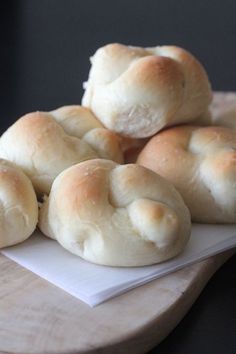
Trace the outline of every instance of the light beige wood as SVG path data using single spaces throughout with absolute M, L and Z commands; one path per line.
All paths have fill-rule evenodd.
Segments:
M 173 329 L 186 313 L 197 297 L 208 280 L 221 264 L 229 258 L 234 251 L 229 251 L 191 266 L 128 292 L 94 308 L 92 308 L 1 255 L 0 264 L 0 353 L 66 353 L 98 353 L 102 354 L 129 353 L 135 354 L 144 353 L 156 345 Z

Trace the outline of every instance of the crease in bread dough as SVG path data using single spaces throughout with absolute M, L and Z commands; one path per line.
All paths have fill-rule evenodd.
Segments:
M 89 109 L 79 106 L 66 106 L 51 112 L 35 112 L 27 114 L 19 119 L 1 136 L 0 143 L 0 156 L 9 160 L 17 166 L 23 169 L 28 176 L 32 180 L 38 196 L 45 193 L 49 193 L 53 181 L 57 175 L 67 168 L 75 164 L 91 159 L 102 157 L 120 162 L 123 162 L 123 154 L 120 145 L 120 141 L 118 136 L 104 128 L 98 120 Z M 64 121 L 64 128 L 60 124 L 60 119 Z

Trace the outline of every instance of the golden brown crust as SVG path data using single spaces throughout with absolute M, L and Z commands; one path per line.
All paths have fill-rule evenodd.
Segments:
M 83 107 L 79 105 L 71 105 L 69 106 L 64 106 L 50 112 L 53 117 L 62 127 L 67 134 L 74 136 L 78 138 L 82 138 L 86 133 L 93 129 L 99 128 L 103 128 L 103 125 L 101 123 L 93 114 L 88 108 Z
M 218 223 L 223 222 L 236 222 L 236 193 L 235 189 L 236 167 L 236 133 L 227 128 L 217 127 L 207 127 L 181 126 L 166 130 L 158 134 L 150 140 L 141 152 L 138 158 L 137 162 L 142 165 L 155 171 L 172 182 L 181 194 L 190 210 L 193 221 L 202 222 Z
M 11 126 L 2 136 L 0 140 L 0 156 L 11 161 L 23 169 L 25 173 L 29 176 L 38 194 L 48 194 L 50 190 L 52 183 L 56 176 L 65 169 L 79 162 L 99 157 L 123 162 L 123 156 L 120 145 L 120 139 L 113 133 L 102 127 L 89 110 L 79 107 L 73 106 L 71 107 L 63 107 L 50 113 L 44 112 L 38 112 L 30 113 L 22 117 Z M 66 133 L 72 131 L 71 135 Z
M 141 58 L 130 66 L 128 71 L 122 75 L 122 76 L 127 84 L 131 84 L 138 87 L 137 89 L 145 84 L 145 90 L 156 90 L 157 85 L 162 85 L 170 87 L 170 85 L 174 85 L 177 90 L 181 90 L 184 80 L 183 74 L 181 68 L 177 62 L 169 58 L 160 56 L 148 56 Z

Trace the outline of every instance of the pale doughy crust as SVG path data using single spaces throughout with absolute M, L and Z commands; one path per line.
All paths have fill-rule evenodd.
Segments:
M 71 252 L 89 261 L 100 264 L 115 266 L 141 266 L 160 262 L 176 256 L 183 250 L 189 238 L 191 226 L 189 212 L 179 194 L 171 184 L 153 172 L 135 164 L 119 165 L 111 161 L 98 159 L 84 162 L 71 167 L 60 174 L 54 181 L 50 195 L 45 201 L 40 211 L 40 217 L 39 226 L 42 232 L 51 237 L 57 239 L 60 244 Z
M 82 105 L 90 108 L 107 128 L 128 137 L 142 138 L 151 136 L 165 127 L 182 123 L 192 122 L 199 116 L 204 114 L 207 110 L 212 97 L 210 85 L 205 71 L 201 64 L 190 53 L 183 49 L 175 46 L 165 46 L 146 48 L 127 46 L 115 43 L 107 45 L 97 50 L 91 60 L 92 64 L 88 80 L 85 85 L 85 93 L 82 100 Z

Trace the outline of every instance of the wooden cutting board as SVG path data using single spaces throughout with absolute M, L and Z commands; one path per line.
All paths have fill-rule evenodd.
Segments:
M 145 353 L 156 345 L 169 334 L 186 313 L 212 275 L 236 250 L 231 250 L 191 266 L 128 292 L 94 308 L 92 308 L 58 288 L 44 280 L 0 254 L 0 352 L 9 354 L 18 353 L 58 353 L 77 353 L 90 354 L 94 353 L 107 354 L 131 354 Z
M 236 250 L 231 250 L 191 266 L 128 292 L 92 309 L 87 305 L 3 256 L 0 254 L 0 352 L 9 354 L 18 353 L 39 353 L 44 354 L 48 353 L 115 354 L 134 354 L 145 353 L 164 339 L 183 317 L 194 302 L 207 282 L 214 273 Z M 218 94 L 214 96 L 213 110 L 227 105 L 235 100 L 235 96 Z

